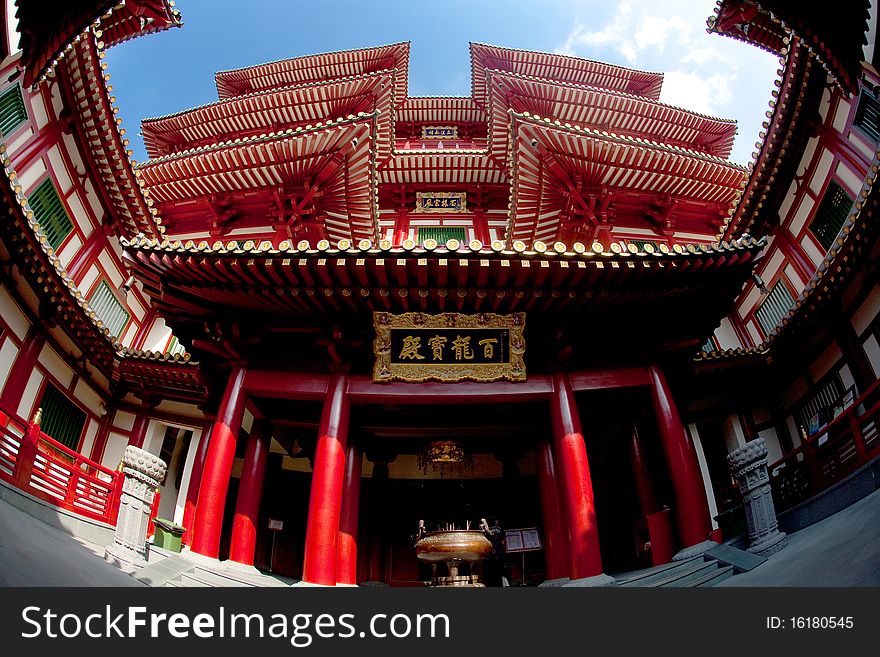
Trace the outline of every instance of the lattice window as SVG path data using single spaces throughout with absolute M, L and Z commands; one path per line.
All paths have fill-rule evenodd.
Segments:
M 66 210 L 51 180 L 47 178 L 41 182 L 28 198 L 28 202 L 49 243 L 54 249 L 58 249 L 67 237 L 73 230 L 73 223 Z
M 106 281 L 102 281 L 95 290 L 89 302 L 92 308 L 113 336 L 119 337 L 130 320 L 130 314 L 122 303 L 118 300 L 111 287 Z
M 27 121 L 28 117 L 20 86 L 16 84 L 10 87 L 0 95 L 0 131 L 4 138 L 10 134 Z
M 809 431 L 814 416 L 819 415 L 818 421 L 812 423 L 821 426 L 830 421 L 830 409 L 841 400 L 845 391 L 839 375 L 833 375 L 824 386 L 807 401 L 802 406 L 796 413 L 796 418 L 800 425 Z
M 423 244 L 426 239 L 433 239 L 439 244 L 443 245 L 452 238 L 460 241 L 458 242 L 464 242 L 466 238 L 466 232 L 464 227 L 455 227 L 434 226 L 430 227 L 418 227 L 418 233 L 417 240 L 419 244 Z
M 793 304 L 794 300 L 789 290 L 782 280 L 777 281 L 772 290 L 756 311 L 755 315 L 758 322 L 765 335 L 769 335 L 770 333 L 786 315 Z
M 838 183 L 831 181 L 821 202 L 809 226 L 809 230 L 813 233 L 821 245 L 827 250 L 833 245 L 853 205 L 854 201 Z
M 711 353 L 717 350 L 717 346 L 714 337 L 710 336 L 705 344 L 701 348 L 702 351 L 706 353 Z
M 858 107 L 854 119 L 853 124 L 859 128 L 875 142 L 880 141 L 880 101 L 872 94 L 863 90 L 860 97 Z
M 40 405 L 42 409 L 41 428 L 42 432 L 71 449 L 76 450 L 86 421 L 86 413 L 79 408 L 51 383 L 47 383 Z

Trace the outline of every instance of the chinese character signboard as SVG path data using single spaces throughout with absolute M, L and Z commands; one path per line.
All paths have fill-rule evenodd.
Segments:
M 416 192 L 416 205 L 415 212 L 424 213 L 463 213 L 467 211 L 466 202 L 466 192 Z
M 458 139 L 458 128 L 455 126 L 422 126 L 421 131 L 421 139 L 432 140 Z
M 417 382 L 432 380 L 443 381 L 495 381 L 499 380 L 522 381 L 526 379 L 525 367 L 523 359 L 525 348 L 524 336 L 525 313 L 505 315 L 486 313 L 474 315 L 451 313 L 432 315 L 421 313 L 407 313 L 396 315 L 377 311 L 373 316 L 376 335 L 374 346 L 376 361 L 374 368 L 374 381 L 390 381 L 395 380 Z

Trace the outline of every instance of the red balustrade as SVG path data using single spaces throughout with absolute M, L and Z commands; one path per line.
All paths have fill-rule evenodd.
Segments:
M 112 524 L 116 522 L 123 477 L 120 473 L 106 468 L 58 442 L 40 431 L 39 425 L 25 421 L 9 409 L 0 406 L 0 479 L 44 501 L 88 518 Z
M 773 487 L 777 505 L 781 508 L 788 508 L 819 493 L 880 455 L 880 380 L 878 380 L 836 418 L 770 466 Z

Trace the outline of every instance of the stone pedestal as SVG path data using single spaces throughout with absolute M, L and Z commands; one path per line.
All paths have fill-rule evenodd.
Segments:
M 765 441 L 760 437 L 737 449 L 728 455 L 728 465 L 732 474 L 738 482 L 743 501 L 750 545 L 748 551 L 763 556 L 768 556 L 784 548 L 787 544 L 786 533 L 778 531 L 778 524 L 773 501 L 767 464 L 767 449 Z
M 123 569 L 140 568 L 146 566 L 146 533 L 156 489 L 164 477 L 167 466 L 161 459 L 142 449 L 130 445 L 125 448 L 123 459 L 123 471 L 124 479 L 114 540 L 105 550 L 105 560 Z

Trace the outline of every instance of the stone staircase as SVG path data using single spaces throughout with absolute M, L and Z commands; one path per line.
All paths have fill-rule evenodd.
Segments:
M 629 587 L 711 587 L 735 574 L 734 565 L 722 564 L 718 560 L 699 556 L 686 560 L 667 564 L 632 573 L 628 573 L 617 577 L 618 586 Z
M 244 569 L 239 570 L 198 563 L 187 559 L 174 552 L 151 546 L 149 552 L 148 566 L 132 574 L 134 578 L 150 586 L 160 587 L 287 587 L 295 582 L 291 579 L 278 576 L 266 575 L 254 569 Z
M 131 576 L 152 587 L 287 587 L 295 584 L 296 580 L 280 576 L 261 573 L 255 569 L 234 569 L 214 563 L 201 563 L 183 557 L 179 554 L 151 546 L 147 566 Z M 766 557 L 760 557 L 728 545 L 721 545 L 701 556 L 637 571 L 615 575 L 618 587 L 710 587 L 741 572 L 746 572 L 766 561 Z
M 730 544 L 720 544 L 702 555 L 686 560 L 665 564 L 652 568 L 623 574 L 616 577 L 619 586 L 636 587 L 710 587 L 739 573 L 750 571 L 765 562 L 767 558 L 738 548 Z

